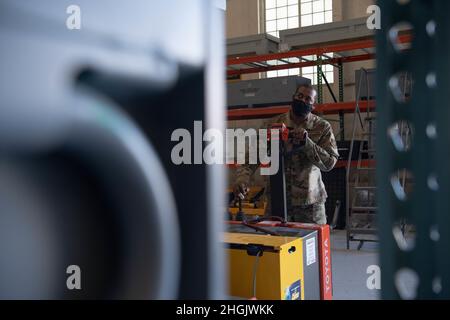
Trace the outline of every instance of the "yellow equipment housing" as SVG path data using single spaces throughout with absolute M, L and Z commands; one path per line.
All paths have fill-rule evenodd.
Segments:
M 228 246 L 227 250 L 229 265 L 229 275 L 230 295 L 243 298 L 256 298 L 262 300 L 304 300 L 303 240 L 302 238 L 238 233 L 224 233 L 224 241 Z M 256 289 L 254 294 L 253 286 L 256 279 Z

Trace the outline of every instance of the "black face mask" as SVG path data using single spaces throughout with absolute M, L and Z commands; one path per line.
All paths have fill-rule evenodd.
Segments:
M 304 101 L 298 100 L 294 100 L 292 103 L 292 109 L 294 114 L 299 117 L 303 117 L 303 118 L 309 115 L 309 113 L 311 113 L 313 106 L 310 104 L 305 103 Z

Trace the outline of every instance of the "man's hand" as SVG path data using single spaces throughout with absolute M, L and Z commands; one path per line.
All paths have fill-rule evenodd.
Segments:
M 292 144 L 295 145 L 300 145 L 304 144 L 305 141 L 307 136 L 307 132 L 305 129 L 301 128 L 297 128 L 293 130 L 292 129 L 290 136 L 291 134 L 292 140 Z
M 248 186 L 244 183 L 239 183 L 241 184 L 237 184 L 234 188 L 234 193 L 235 197 L 240 199 L 243 200 L 248 194 L 250 190 Z

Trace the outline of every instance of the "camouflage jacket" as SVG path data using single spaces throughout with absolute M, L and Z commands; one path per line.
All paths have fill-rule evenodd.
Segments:
M 278 116 L 274 117 L 265 123 L 264 127 L 269 128 L 275 123 L 283 123 L 288 127 L 295 128 L 304 128 L 307 132 L 307 137 L 304 146 L 290 155 L 285 157 L 285 173 L 287 189 L 287 200 L 289 206 L 304 206 L 326 201 L 327 195 L 322 179 L 321 171 L 329 171 L 333 169 L 339 156 L 335 138 L 330 124 L 325 120 L 311 113 L 307 120 L 300 124 L 295 123 L 291 118 L 290 112 Z M 236 176 L 236 183 L 244 183 L 249 185 L 251 175 L 255 172 L 258 166 L 253 165 L 243 165 L 237 169 Z

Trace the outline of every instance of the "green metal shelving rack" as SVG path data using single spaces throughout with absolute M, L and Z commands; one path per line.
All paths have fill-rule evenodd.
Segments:
M 419 0 L 399 1 L 377 1 L 381 11 L 382 27 L 377 34 L 377 88 L 378 110 L 377 137 L 378 167 L 377 174 L 381 251 L 382 289 L 382 299 L 450 299 L 450 118 L 450 24 L 447 16 L 450 12 L 450 0 Z M 414 131 L 411 148 L 403 150 L 397 138 L 389 129 L 400 121 L 408 121 Z M 396 100 L 398 82 L 395 75 L 401 72 L 408 72 L 412 74 L 414 90 L 412 96 L 404 102 Z M 413 31 L 414 38 L 408 50 L 399 50 L 396 45 L 396 33 L 403 22 L 409 23 Z M 402 190 L 392 176 L 398 169 L 407 169 L 414 178 L 414 189 L 409 194 Z M 415 228 L 415 238 L 405 243 L 399 235 L 398 223 L 405 220 Z

